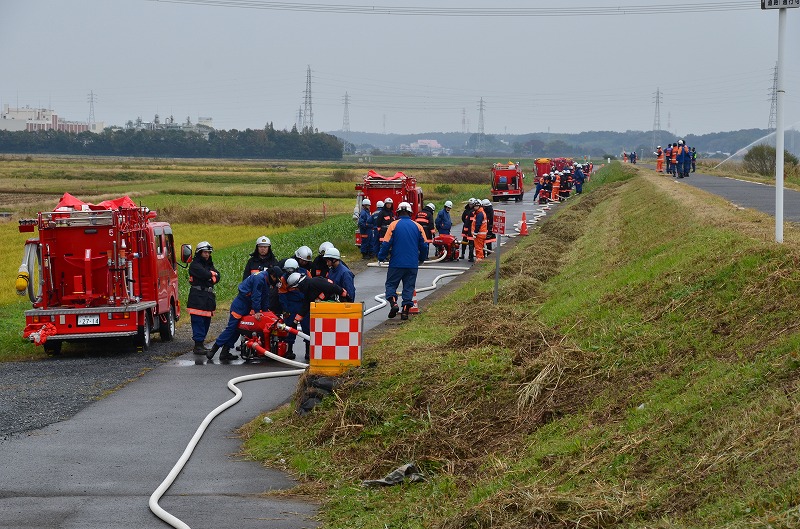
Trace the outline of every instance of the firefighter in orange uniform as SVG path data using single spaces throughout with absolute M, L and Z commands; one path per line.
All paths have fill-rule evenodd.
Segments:
M 474 242 L 476 257 L 477 261 L 480 261 L 484 259 L 484 247 L 488 231 L 488 224 L 486 214 L 480 201 L 477 199 L 474 205 L 474 213 L 472 221 L 472 231 Z
M 662 146 L 657 146 L 657 151 L 653 154 L 656 154 L 657 158 L 657 160 L 656 171 L 662 173 L 664 172 L 664 152 L 661 147 Z
M 202 241 L 197 245 L 194 257 L 188 268 L 190 286 L 187 303 L 187 309 L 190 315 L 194 343 L 193 354 L 206 354 L 204 344 L 216 306 L 214 286 L 219 280 L 220 276 L 214 265 L 211 255 L 213 249 L 209 241 Z
M 467 203 L 461 217 L 462 221 L 462 235 L 460 259 L 465 259 L 467 252 L 467 247 L 469 247 L 469 261 L 474 263 L 474 239 L 472 233 L 473 218 L 475 213 L 474 206 L 477 199 L 473 198 L 470 198 Z

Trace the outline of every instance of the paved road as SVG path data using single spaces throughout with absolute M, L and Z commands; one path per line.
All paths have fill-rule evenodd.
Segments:
M 232 377 L 283 368 L 276 363 L 249 366 L 240 362 L 229 365 L 197 363 L 194 356 L 187 353 L 150 371 L 117 392 L 84 408 L 70 419 L 0 441 L 0 528 L 133 529 L 167 527 L 148 510 L 148 499 L 174 465 L 205 415 L 232 396 L 225 384 Z M 182 474 L 161 502 L 162 507 L 195 528 L 286 529 L 314 527 L 315 505 L 294 498 L 257 496 L 263 492 L 284 489 L 295 485 L 285 474 L 235 456 L 241 444 L 234 430 L 265 410 L 271 410 L 290 400 L 297 378 L 289 377 L 242 383 L 243 400 L 213 421 Z M 358 298 L 368 309 L 378 304 L 373 298 L 384 291 L 385 269 L 369 268 L 356 277 Z M 507 210 L 509 232 L 525 210 L 530 220 L 535 208 L 528 199 L 528 203 L 496 205 Z M 363 324 L 367 331 L 386 321 L 387 307 L 366 316 Z M 445 270 L 420 270 L 417 287 L 427 285 Z M 189 325 L 181 325 L 178 338 L 188 341 Z M 422 299 L 431 293 L 422 291 L 417 298 Z M 455 266 L 469 266 L 465 260 Z
M 745 181 L 732 178 L 715 176 L 701 173 L 691 173 L 690 178 L 678 179 L 673 179 L 676 183 L 692 186 L 720 196 L 739 206 L 758 210 L 774 217 L 775 213 L 776 190 L 775 186 Z M 800 192 L 784 188 L 784 220 L 790 222 L 800 222 Z

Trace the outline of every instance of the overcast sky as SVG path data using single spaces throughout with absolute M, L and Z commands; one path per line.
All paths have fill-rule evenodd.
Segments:
M 67 120 L 87 121 L 90 91 L 96 94 L 95 119 L 109 125 L 123 125 L 129 120 L 174 116 L 178 122 L 209 115 L 217 129 L 261 128 L 270 120 L 278 128 L 291 128 L 303 103 L 307 66 L 312 68 L 313 125 L 323 132 L 343 127 L 345 91 L 349 94 L 350 130 L 387 133 L 460 132 L 465 114 L 471 132 L 478 131 L 478 101 L 485 99 L 485 133 L 576 132 L 591 130 L 651 130 L 654 122 L 656 89 L 662 90 L 661 126 L 679 135 L 768 127 L 773 71 L 777 58 L 778 12 L 759 10 L 760 1 L 730 2 L 730 10 L 697 12 L 683 8 L 711 2 L 678 0 L 670 11 L 647 15 L 623 14 L 582 15 L 582 6 L 639 9 L 666 5 L 662 0 L 434 0 L 313 0 L 328 11 L 274 10 L 275 3 L 257 0 L 195 0 L 195 4 L 145 0 L 1 0 L 0 5 L 0 49 L 4 50 L 0 75 L 0 105 L 50 107 Z M 785 125 L 800 121 L 800 9 L 787 10 Z M 343 13 L 344 7 L 353 6 L 441 8 L 441 16 Z M 467 8 L 508 10 L 503 16 L 462 16 Z M 546 8 L 551 16 L 524 16 L 523 8 Z

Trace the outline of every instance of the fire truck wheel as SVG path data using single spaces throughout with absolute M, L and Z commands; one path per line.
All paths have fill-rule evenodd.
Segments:
M 175 332 L 175 327 L 176 323 L 175 312 L 174 306 L 170 306 L 170 309 L 168 313 L 166 318 L 166 322 L 159 321 L 159 331 L 160 337 L 162 342 L 166 342 L 170 341 L 174 338 Z
M 58 356 L 61 352 L 62 344 L 62 340 L 47 340 L 43 345 L 45 353 L 51 356 Z
M 145 351 L 149 349 L 151 339 L 152 323 L 151 321 L 152 317 L 149 310 L 147 310 L 144 315 L 144 325 L 139 326 L 136 338 L 136 347 L 142 351 Z

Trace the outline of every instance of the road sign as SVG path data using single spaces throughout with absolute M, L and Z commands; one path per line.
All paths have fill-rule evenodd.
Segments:
M 506 211 L 502 210 L 494 209 L 494 216 L 493 233 L 501 235 L 505 234 L 505 215 Z
M 767 10 L 768 9 L 795 8 L 800 7 L 800 0 L 761 0 L 761 9 Z

